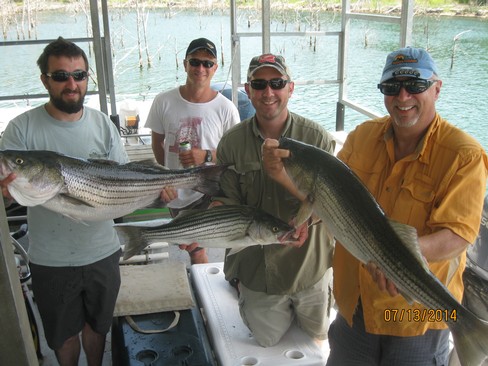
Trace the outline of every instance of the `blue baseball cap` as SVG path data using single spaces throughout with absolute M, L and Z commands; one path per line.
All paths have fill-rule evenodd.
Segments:
M 430 79 L 434 74 L 438 76 L 437 68 L 429 53 L 423 49 L 418 48 L 406 47 L 390 53 L 387 57 L 386 62 L 380 82 L 381 83 L 387 80 L 398 77 L 407 77 L 423 79 Z

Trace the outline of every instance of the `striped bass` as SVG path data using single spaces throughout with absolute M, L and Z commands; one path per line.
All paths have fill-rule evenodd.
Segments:
M 165 205 L 159 200 L 161 190 L 166 186 L 191 189 L 211 195 L 218 193 L 220 176 L 227 166 L 219 165 L 202 166 L 180 170 L 170 170 L 153 162 L 146 161 L 123 164 L 108 160 L 97 159 L 93 160 L 76 158 L 50 151 L 27 151 L 5 150 L 0 152 L 0 180 L 12 173 L 16 173 L 16 179 L 7 186 L 11 195 L 20 205 L 27 206 L 40 205 L 78 221 L 96 221 L 116 218 L 129 214 L 138 209 L 152 205 Z
M 283 221 L 257 208 L 242 205 L 223 205 L 204 210 L 189 210 L 183 211 L 169 223 L 152 227 L 138 226 L 137 222 L 115 225 L 116 229 L 123 232 L 128 238 L 124 253 L 124 260 L 138 253 L 149 244 L 162 241 L 177 244 L 188 244 L 196 242 L 202 247 L 232 248 L 228 255 L 232 255 L 249 246 L 273 244 L 285 241 L 289 234 L 294 233 L 294 228 Z
M 488 322 L 479 318 L 456 300 L 445 286 L 429 269 L 420 252 L 417 234 L 415 228 L 391 221 L 387 218 L 372 195 L 349 167 L 332 155 L 315 147 L 287 138 L 281 138 L 279 148 L 290 150 L 290 156 L 282 160 L 286 171 L 298 189 L 309 197 L 308 203 L 303 205 L 297 215 L 297 225 L 305 221 L 313 212 L 320 217 L 328 229 L 343 246 L 362 263 L 374 262 L 394 284 L 408 302 L 416 301 L 429 309 L 440 310 L 457 315 L 446 320 L 452 334 L 455 347 L 462 365 L 479 365 L 488 355 Z

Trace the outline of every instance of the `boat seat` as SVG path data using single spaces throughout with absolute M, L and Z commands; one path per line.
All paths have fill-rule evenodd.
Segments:
M 155 161 L 154 152 L 153 154 L 152 146 L 149 144 L 127 144 L 124 146 L 127 153 L 130 161 L 134 161 L 151 160 Z

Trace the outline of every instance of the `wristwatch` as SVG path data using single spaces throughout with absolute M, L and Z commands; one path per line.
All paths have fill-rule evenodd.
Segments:
M 212 154 L 211 150 L 206 150 L 205 162 L 210 163 L 208 162 L 212 162 Z

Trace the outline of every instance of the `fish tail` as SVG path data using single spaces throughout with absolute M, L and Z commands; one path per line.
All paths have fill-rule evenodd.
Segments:
M 126 242 L 124 250 L 123 260 L 126 260 L 133 256 L 137 254 L 150 244 L 149 240 L 143 234 L 141 227 L 133 226 L 115 225 L 116 230 L 124 234 L 126 238 Z
M 454 323 L 450 323 L 450 328 L 453 338 L 455 347 L 461 366 L 479 366 L 488 356 L 488 322 L 479 318 L 467 309 L 460 309 L 461 319 L 458 315 L 458 320 Z
M 222 174 L 228 167 L 228 165 L 209 165 L 201 167 L 200 171 L 201 175 L 199 181 L 192 189 L 198 191 L 207 195 L 213 196 L 217 194 L 220 190 L 220 178 Z

